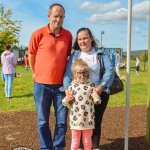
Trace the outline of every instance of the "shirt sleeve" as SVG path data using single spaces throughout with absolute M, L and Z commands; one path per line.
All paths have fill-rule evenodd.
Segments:
M 72 34 L 70 32 L 69 36 L 68 40 L 69 38 L 68 49 L 68 56 L 70 56 L 72 49 Z
M 62 100 L 62 104 L 68 108 L 70 108 L 70 106 L 69 102 L 66 98 L 66 97 Z
M 17 63 L 17 59 L 15 55 L 13 53 L 13 64 L 16 65 Z
M 67 62 L 66 68 L 63 80 L 63 86 L 64 90 L 68 89 L 68 87 L 72 80 L 72 68 L 71 68 L 73 63 L 74 55 L 74 53 L 72 53 Z
M 39 43 L 42 37 L 42 35 L 37 32 L 39 31 L 34 31 L 36 32 L 33 32 L 30 39 L 29 44 L 28 52 L 32 54 L 36 54 L 36 51 L 37 53 Z
M 107 92 L 108 89 L 106 88 L 109 88 L 111 85 L 114 79 L 115 74 L 113 65 L 110 58 L 107 54 L 104 54 L 102 57 L 105 70 L 105 71 L 100 82 L 100 85 L 104 86 Z

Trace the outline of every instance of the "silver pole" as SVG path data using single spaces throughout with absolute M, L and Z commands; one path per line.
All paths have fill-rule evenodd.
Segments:
M 127 42 L 127 61 L 126 76 L 126 102 L 125 117 L 125 143 L 124 150 L 128 150 L 128 138 L 129 122 L 129 108 L 130 92 L 130 59 L 131 43 L 131 32 L 132 16 L 132 0 L 128 0 L 128 27 Z
M 102 46 L 102 31 L 101 33 L 101 48 Z
M 101 47 L 103 47 L 102 40 L 102 34 L 106 33 L 103 31 L 101 31 Z
M 150 91 L 149 93 L 150 89 L 150 84 L 148 80 L 147 79 L 148 83 L 148 92 L 147 107 L 147 130 L 146 134 L 147 140 L 150 140 Z M 149 4 L 149 24 L 148 39 L 148 75 L 150 75 L 150 2 Z

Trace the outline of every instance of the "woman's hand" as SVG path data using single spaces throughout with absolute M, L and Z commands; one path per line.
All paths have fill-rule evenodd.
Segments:
M 102 92 L 104 88 L 104 86 L 98 86 L 93 90 L 95 91 L 100 95 Z
M 74 98 L 71 93 L 67 88 L 65 91 L 66 97 L 68 101 L 74 101 Z

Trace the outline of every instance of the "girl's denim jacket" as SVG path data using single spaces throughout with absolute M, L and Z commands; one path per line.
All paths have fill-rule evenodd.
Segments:
M 102 58 L 102 64 L 104 65 L 105 71 L 106 72 L 101 71 L 101 67 L 100 70 L 100 78 L 99 85 L 101 85 L 105 87 L 103 91 L 107 93 L 108 95 L 110 92 L 109 87 L 110 87 L 114 79 L 114 68 L 110 58 L 108 54 L 106 54 L 105 50 L 100 50 L 99 48 L 95 47 L 95 52 L 96 50 L 97 54 L 101 54 Z M 74 61 L 78 59 L 81 53 L 81 50 L 75 50 L 70 56 L 67 62 L 67 64 L 63 80 L 63 90 L 67 89 L 72 80 L 72 65 L 74 62 Z

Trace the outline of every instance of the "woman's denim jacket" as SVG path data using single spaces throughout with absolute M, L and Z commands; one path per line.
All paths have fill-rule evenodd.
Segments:
M 99 48 L 95 47 L 95 52 L 96 50 L 97 54 L 101 54 L 103 62 L 102 64 L 103 64 L 105 69 L 105 73 L 103 74 L 102 70 L 101 72 L 100 70 L 100 78 L 99 85 L 101 85 L 105 87 L 103 91 L 107 93 L 108 95 L 110 91 L 109 88 L 112 83 L 114 79 L 114 68 L 110 58 L 108 54 L 106 54 L 105 50 L 100 50 Z M 67 64 L 64 76 L 63 83 L 63 90 L 67 89 L 72 80 L 72 65 L 74 62 L 74 61 L 78 59 L 81 53 L 81 50 L 75 50 L 70 56 L 67 62 Z M 101 68 L 99 69 L 101 70 Z

